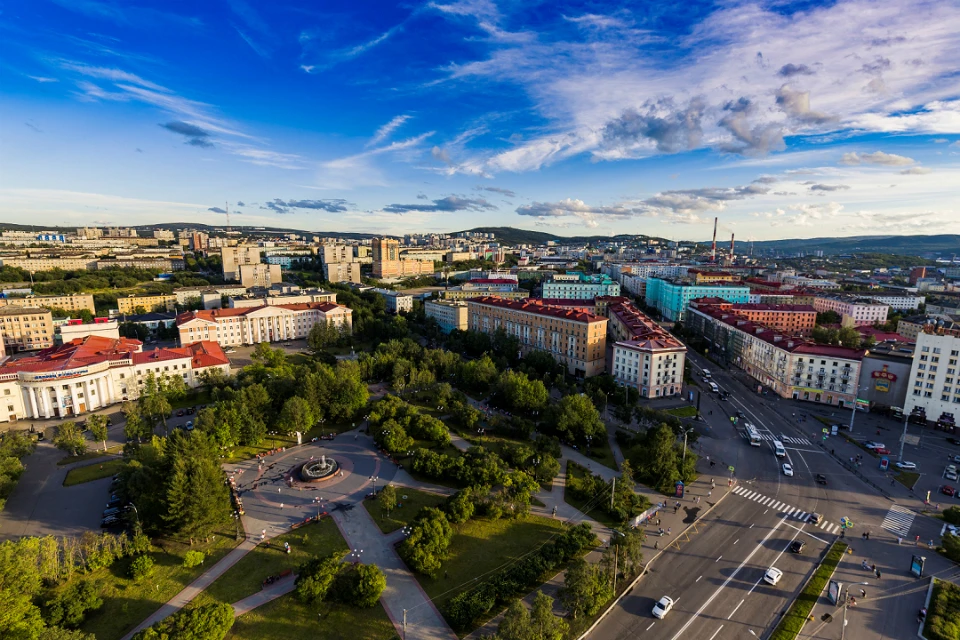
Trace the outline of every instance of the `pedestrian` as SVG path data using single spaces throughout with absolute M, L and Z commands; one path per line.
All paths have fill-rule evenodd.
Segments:
M 877 568 L 875 572 L 877 579 L 880 579 L 881 577 L 881 572 L 879 568 Z
M 870 531 L 866 532 L 866 540 L 868 540 L 869 542 L 870 536 Z
M 915 541 L 916 546 L 919 546 L 920 535 L 917 535 Z
M 280 503 L 280 505 L 281 511 L 284 507 L 284 503 Z
M 668 536 L 671 535 L 672 529 L 669 527 L 668 526 L 667 533 Z
M 708 491 L 707 498 L 708 496 L 708 498 L 712 496 L 712 491 Z
M 866 599 L 866 592 L 865 590 L 861 588 L 860 590 L 861 594 L 862 599 Z
M 261 533 L 261 541 L 265 540 L 266 531 L 264 528 Z
M 655 550 L 658 550 L 659 548 L 659 541 L 655 541 Z
M 661 518 L 658 517 L 657 524 L 659 527 L 661 524 Z
M 902 537 L 900 536 L 897 537 L 897 542 L 898 546 L 901 545 L 902 541 Z

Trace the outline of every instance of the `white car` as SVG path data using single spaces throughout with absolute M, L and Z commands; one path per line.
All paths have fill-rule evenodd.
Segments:
M 871 441 L 863 442 L 863 446 L 868 449 L 884 449 L 886 448 L 885 444 L 879 442 Z
M 653 616 L 659 619 L 663 619 L 666 614 L 671 610 L 674 605 L 674 600 L 668 596 L 663 596 L 654 606 L 652 612 Z
M 945 473 L 952 473 L 956 474 L 957 473 L 957 469 L 956 465 L 952 464 L 949 464 L 945 469 Z
M 917 468 L 916 463 L 907 461 L 901 461 L 894 464 L 898 469 L 905 470 L 912 470 Z
M 784 475 L 792 478 L 794 474 L 793 470 L 792 465 L 788 463 L 783 463 L 782 468 Z
M 770 567 L 763 576 L 763 580 L 769 584 L 776 586 L 782 577 L 783 572 L 775 567 Z
M 957 482 L 960 477 L 956 472 L 946 471 L 944 475 L 945 479 Z

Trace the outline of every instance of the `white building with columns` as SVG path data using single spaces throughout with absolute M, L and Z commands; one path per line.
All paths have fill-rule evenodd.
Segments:
M 34 356 L 6 362 L 0 368 L 0 422 L 12 422 L 25 419 L 45 419 L 78 416 L 103 407 L 139 397 L 140 389 L 147 375 L 152 372 L 156 376 L 181 376 L 188 387 L 197 387 L 200 383 L 199 373 L 212 368 L 219 369 L 228 374 L 230 370 L 229 361 L 216 343 L 203 342 L 176 349 L 158 349 L 143 353 L 140 341 L 123 338 L 115 339 L 98 336 L 91 336 L 41 351 Z
M 177 323 L 181 344 L 187 345 L 202 340 L 215 342 L 222 346 L 237 346 L 305 338 L 316 323 L 332 323 L 341 328 L 348 334 L 352 332 L 352 309 L 343 305 L 325 302 L 321 303 L 303 303 L 280 305 L 266 305 L 250 308 L 235 308 L 204 310 L 186 312 L 177 317 Z

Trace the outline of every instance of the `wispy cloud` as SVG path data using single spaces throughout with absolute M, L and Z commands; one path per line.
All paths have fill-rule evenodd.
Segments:
M 424 212 L 444 212 L 496 210 L 496 206 L 481 198 L 472 199 L 459 196 L 449 196 L 444 198 L 433 200 L 431 204 L 390 204 L 382 209 L 387 213 L 404 213 L 413 211 Z
M 320 210 L 333 213 L 345 212 L 350 207 L 355 206 L 343 199 L 295 200 L 283 200 L 276 197 L 274 200 L 267 202 L 260 206 L 261 209 L 269 209 L 281 214 L 285 214 L 289 213 L 293 210 Z
M 915 160 L 905 156 L 878 151 L 866 154 L 854 152 L 844 153 L 840 161 L 840 164 L 851 166 L 865 164 L 889 166 L 900 166 L 914 164 Z
M 105 20 L 120 26 L 125 26 L 141 28 L 156 28 L 158 24 L 170 25 L 193 28 L 201 27 L 203 23 L 199 18 L 181 15 L 148 7 L 135 6 L 120 2 L 88 0 L 53 0 L 54 3 L 66 9 L 91 17 Z
M 374 135 L 367 144 L 367 146 L 374 146 L 382 142 L 389 137 L 394 131 L 400 127 L 412 117 L 409 115 L 398 115 L 382 126 L 378 128 Z

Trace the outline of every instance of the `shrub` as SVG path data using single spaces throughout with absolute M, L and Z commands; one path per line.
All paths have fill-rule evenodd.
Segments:
M 84 580 L 72 583 L 62 590 L 51 600 L 46 603 L 47 609 L 47 619 L 50 624 L 73 628 L 78 627 L 83 621 L 87 613 L 98 609 L 104 604 L 99 591 L 92 582 Z
M 203 564 L 206 555 L 200 551 L 195 551 L 191 550 L 186 552 L 183 559 L 183 568 L 192 568 Z
M 234 623 L 234 612 L 232 606 L 226 604 L 218 603 L 182 610 L 156 623 L 149 628 L 135 635 L 133 640 L 166 640 L 173 637 L 179 640 L 222 640 Z
M 341 571 L 337 577 L 331 592 L 332 598 L 345 604 L 366 608 L 375 606 L 386 586 L 386 577 L 382 570 L 376 565 L 365 565 L 359 564 L 352 568 Z
M 295 591 L 297 599 L 306 604 L 320 602 L 325 598 L 343 566 L 341 562 L 344 553 L 330 555 L 329 557 L 310 560 L 299 567 L 295 585 Z
M 943 511 L 943 519 L 947 522 L 954 525 L 960 525 L 960 507 L 952 506 Z
M 129 575 L 133 580 L 138 581 L 148 576 L 152 573 L 154 565 L 155 564 L 153 558 L 147 555 L 142 555 L 133 559 L 129 568 Z

